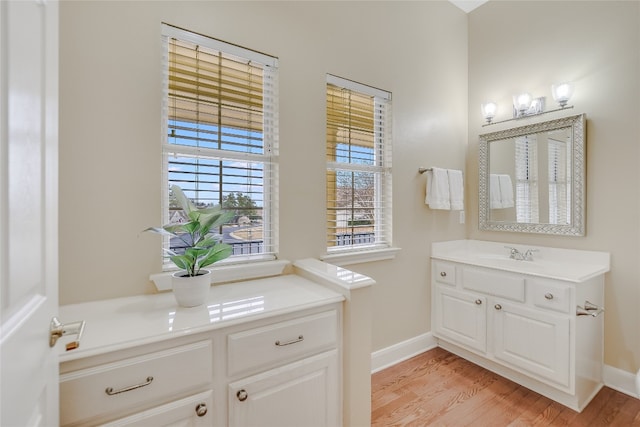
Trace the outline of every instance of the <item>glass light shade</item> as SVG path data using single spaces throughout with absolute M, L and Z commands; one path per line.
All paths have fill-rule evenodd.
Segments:
M 516 110 L 522 113 L 528 110 L 531 104 L 532 100 L 532 96 L 528 93 L 522 93 L 513 97 L 513 103 Z
M 497 111 L 497 104 L 494 102 L 486 102 L 481 105 L 482 113 L 483 116 L 487 122 L 487 123 L 491 123 L 491 122 L 495 115 Z
M 552 95 L 555 101 L 559 103 L 560 107 L 564 108 L 567 104 L 573 93 L 573 85 L 568 82 L 561 83 L 552 85 Z

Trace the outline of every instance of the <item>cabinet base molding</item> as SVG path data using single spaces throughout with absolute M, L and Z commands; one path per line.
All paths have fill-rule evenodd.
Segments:
M 557 389 L 516 371 L 487 359 L 467 350 L 443 340 L 438 340 L 438 346 L 480 366 L 532 390 L 548 398 L 564 405 L 580 413 L 597 394 L 603 386 L 602 382 L 591 381 L 589 385 L 585 385 L 581 387 L 576 386 L 577 391 L 575 395 L 563 392 Z

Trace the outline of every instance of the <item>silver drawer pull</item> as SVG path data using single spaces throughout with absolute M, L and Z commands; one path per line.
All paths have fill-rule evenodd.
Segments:
M 502 308 L 503 307 L 499 304 L 495 304 L 494 308 L 497 310 L 501 310 Z
M 549 293 L 547 293 L 543 296 L 548 300 L 552 300 L 554 298 L 553 294 Z
M 208 410 L 207 411 L 207 407 L 205 403 L 201 403 L 196 406 L 195 411 L 198 417 L 202 417 L 206 415 Z
M 146 378 L 146 382 L 139 384 L 127 387 L 117 390 L 114 391 L 112 387 L 109 387 L 105 389 L 105 393 L 108 395 L 114 395 L 126 392 L 133 390 L 150 385 L 153 380 L 153 376 L 150 376 Z
M 244 401 L 248 398 L 248 393 L 243 388 L 236 393 L 236 395 L 239 401 L 243 402 Z
M 476 305 L 480 305 L 482 304 L 482 300 L 480 299 L 476 299 L 475 302 Z
M 282 342 L 279 340 L 275 342 L 275 345 L 278 346 L 285 346 L 297 343 L 303 341 L 304 339 L 303 335 L 299 335 L 298 338 L 289 341 L 283 342 Z
M 440 276 L 442 277 L 446 277 L 447 275 L 447 273 L 443 271 L 441 273 L 440 271 Z

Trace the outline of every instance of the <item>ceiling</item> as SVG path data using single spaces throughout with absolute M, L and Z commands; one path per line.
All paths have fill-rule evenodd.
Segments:
M 450 2 L 464 11 L 468 13 L 469 12 L 480 6 L 488 1 L 489 0 L 449 0 Z

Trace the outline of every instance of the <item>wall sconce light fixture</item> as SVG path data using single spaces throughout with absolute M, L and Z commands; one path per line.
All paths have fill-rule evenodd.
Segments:
M 481 105 L 482 113 L 483 116 L 487 122 L 487 125 L 491 123 L 493 118 L 494 118 L 497 111 L 497 105 L 495 102 L 489 101 Z
M 534 98 L 528 93 L 522 93 L 513 97 L 513 104 L 514 108 L 513 115 L 514 118 L 518 118 L 542 113 L 544 110 L 544 97 Z
M 560 106 L 560 108 L 565 108 L 567 104 L 573 93 L 573 85 L 569 82 L 565 82 L 552 85 L 552 94 L 553 98 Z
M 559 104 L 560 108 L 544 111 L 545 107 L 545 97 L 534 98 L 528 93 L 523 93 L 513 96 L 513 118 L 494 122 L 493 120 L 497 111 L 497 104 L 494 102 L 486 102 L 481 105 L 483 118 L 487 121 L 484 126 L 522 118 L 529 116 L 537 115 L 561 110 L 567 108 L 573 108 L 573 106 L 568 106 L 567 104 L 573 93 L 573 86 L 569 81 L 552 85 L 552 95 L 554 100 Z

